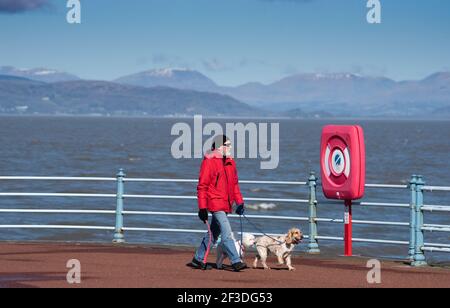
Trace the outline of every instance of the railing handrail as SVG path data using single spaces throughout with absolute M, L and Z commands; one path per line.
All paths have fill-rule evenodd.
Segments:
M 117 194 L 103 194 L 81 193 L 26 193 L 10 192 L 6 193 L 1 191 L 0 196 L 5 197 L 76 197 L 97 198 L 116 198 Z
M 110 231 L 115 229 L 114 227 L 106 226 L 87 226 L 67 225 L 0 225 L 0 229 L 70 229 L 91 230 L 108 230 Z
M 0 181 L 3 180 L 26 180 L 47 181 L 117 181 L 117 178 L 109 177 L 69 177 L 47 176 L 0 176 Z
M 0 180 L 26 180 L 59 181 L 116 181 L 118 178 L 110 177 L 74 177 L 52 176 L 0 176 Z M 155 182 L 192 183 L 197 183 L 199 179 L 174 179 L 152 178 L 123 178 L 124 182 Z M 240 184 L 262 184 L 285 185 L 307 185 L 309 182 L 301 181 L 274 181 L 240 180 Z M 375 183 L 365 185 L 366 188 L 380 188 L 403 189 L 407 189 L 410 185 L 402 184 L 379 184 Z M 421 188 L 425 191 L 450 191 L 450 186 L 425 186 Z
M 423 186 L 422 189 L 424 191 L 431 191 L 429 192 L 436 191 L 450 191 L 450 186 Z
M 0 180 L 25 180 L 48 181 L 117 181 L 117 178 L 103 177 L 66 177 L 44 176 L 0 176 Z M 123 181 L 126 182 L 142 182 L 181 183 L 198 183 L 198 179 L 174 179 L 152 178 L 124 178 Z M 285 185 L 306 185 L 308 182 L 296 181 L 272 181 L 250 180 L 240 180 L 239 183 L 242 184 L 262 184 Z

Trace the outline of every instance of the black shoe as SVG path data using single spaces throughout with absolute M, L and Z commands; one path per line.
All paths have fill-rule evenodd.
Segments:
M 190 265 L 192 267 L 195 269 L 210 270 L 212 269 L 212 266 L 204 263 L 200 261 L 199 261 L 195 258 L 194 257 Z
M 242 270 L 247 268 L 247 265 L 245 263 L 241 262 L 236 262 L 238 263 L 232 264 L 233 271 L 238 272 Z

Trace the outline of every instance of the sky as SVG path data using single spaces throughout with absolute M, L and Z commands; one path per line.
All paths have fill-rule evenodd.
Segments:
M 121 76 L 156 68 L 176 67 L 198 70 L 211 78 L 220 85 L 233 86 L 249 82 L 269 83 L 295 73 L 324 73 L 345 72 L 388 77 L 397 80 L 421 79 L 437 71 L 450 71 L 450 0 L 382 0 L 382 24 L 369 24 L 366 19 L 367 11 L 366 0 L 81 0 L 81 24 L 67 24 L 67 0 L 0 0 L 0 66 L 11 65 L 20 68 L 45 67 L 69 72 L 86 79 L 112 80 Z

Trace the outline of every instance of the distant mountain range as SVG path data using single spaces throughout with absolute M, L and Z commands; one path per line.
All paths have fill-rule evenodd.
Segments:
M 234 116 L 249 116 L 330 117 L 334 116 L 357 117 L 450 117 L 450 72 L 442 72 L 434 74 L 422 80 L 412 81 L 396 81 L 383 77 L 373 77 L 347 73 L 337 74 L 299 74 L 290 76 L 270 84 L 250 83 L 235 87 L 220 86 L 206 76 L 196 71 L 185 69 L 163 69 L 151 70 L 118 78 L 112 82 L 102 81 L 84 81 L 74 75 L 49 69 L 37 69 L 27 70 L 10 67 L 0 67 L 0 112 L 14 112 L 19 107 L 18 112 L 39 112 L 121 114 L 176 115 L 189 115 L 196 114 Z
M 164 87 L 145 88 L 102 81 L 71 81 L 51 83 L 46 83 L 27 79 L 20 77 L 0 76 L 0 113 L 17 114 L 73 114 L 141 116 L 191 116 L 197 114 L 212 116 L 261 116 L 263 113 L 257 109 L 228 96 L 220 94 L 199 92 L 190 90 L 182 90 Z
M 196 71 L 180 70 L 175 69 L 167 70 L 153 70 L 117 79 L 119 83 L 140 85 L 145 87 L 166 86 L 183 89 L 191 89 L 214 92 L 229 95 L 250 105 L 276 113 L 290 114 L 288 112 L 301 110 L 308 114 L 321 113 L 333 114 L 339 116 L 437 116 L 439 110 L 447 110 L 450 105 L 450 72 L 437 73 L 418 81 L 403 81 L 399 82 L 383 77 L 364 76 L 346 73 L 338 74 L 299 74 L 287 77 L 271 84 L 249 83 L 235 87 L 221 87 L 207 77 Z

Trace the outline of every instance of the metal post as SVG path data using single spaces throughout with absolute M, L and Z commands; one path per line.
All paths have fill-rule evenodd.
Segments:
M 116 222 L 114 238 L 113 242 L 118 244 L 123 243 L 125 242 L 124 238 L 123 225 L 123 210 L 124 180 L 125 174 L 123 169 L 120 169 L 118 174 L 117 175 L 117 197 L 116 218 Z
M 312 254 L 320 254 L 320 251 L 317 239 L 318 234 L 317 233 L 317 220 L 316 222 L 317 214 L 317 201 L 316 197 L 317 179 L 314 172 L 310 172 L 310 176 L 308 181 L 310 190 L 309 201 L 309 219 L 310 235 L 307 253 Z
M 427 265 L 425 256 L 422 250 L 424 246 L 424 233 L 422 229 L 423 227 L 423 213 L 422 209 L 423 205 L 423 188 L 425 184 L 422 176 L 418 176 L 416 184 L 416 216 L 415 231 L 416 229 L 415 236 L 415 248 L 414 261 L 410 264 L 415 267 L 419 266 L 423 266 Z
M 346 200 L 345 203 L 345 207 L 344 228 L 344 244 L 345 256 L 350 257 L 353 255 L 352 252 L 353 237 L 352 222 L 352 200 Z
M 410 236 L 409 255 L 409 259 L 412 263 L 414 261 L 415 249 L 415 235 L 416 229 L 415 231 L 416 225 L 415 227 L 416 221 L 416 198 L 417 194 L 416 191 L 417 175 L 413 175 L 410 182 L 411 195 L 410 212 Z

